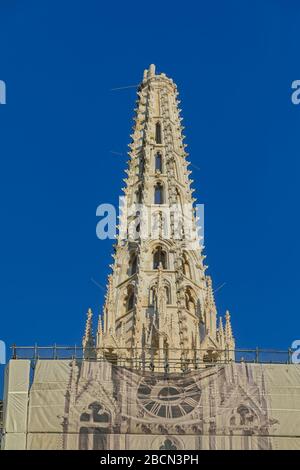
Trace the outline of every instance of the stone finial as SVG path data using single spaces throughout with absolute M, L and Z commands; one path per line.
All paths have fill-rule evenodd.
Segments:
M 219 334 L 223 337 L 224 334 L 223 323 L 222 317 L 219 317 L 219 326 L 218 331 L 219 329 Z
M 102 349 L 101 349 L 103 345 L 103 335 L 102 318 L 100 314 L 98 317 L 97 334 L 96 339 L 97 357 L 101 357 L 102 355 Z
M 212 284 L 212 280 L 210 276 L 206 276 L 207 288 L 207 306 L 208 306 L 210 310 L 216 311 L 216 307 L 215 302 L 213 289 Z
M 151 77 L 155 75 L 155 65 L 153 64 L 151 64 L 149 68 L 149 77 Z
M 94 340 L 92 328 L 92 322 L 93 314 L 91 308 L 89 308 L 87 313 L 87 317 L 85 329 L 85 333 L 83 337 L 82 344 L 85 358 L 88 358 L 93 356 L 92 350 L 94 347 Z
M 103 333 L 102 323 L 102 319 L 100 314 L 98 317 L 97 335 L 98 334 L 101 338 Z
M 83 340 L 84 341 L 88 341 L 92 333 L 92 320 L 93 314 L 91 308 L 89 308 L 87 314 L 86 324 L 85 329 L 85 334 Z
M 225 338 L 226 348 L 227 348 L 229 352 L 229 356 L 227 357 L 231 360 L 235 360 L 234 359 L 235 341 L 233 336 L 231 322 L 229 311 L 227 309 L 225 317 L 226 321 L 225 326 Z
M 225 326 L 225 336 L 227 341 L 231 341 L 233 337 L 232 332 L 231 319 L 229 311 L 227 309 L 225 316 L 225 321 L 226 319 Z

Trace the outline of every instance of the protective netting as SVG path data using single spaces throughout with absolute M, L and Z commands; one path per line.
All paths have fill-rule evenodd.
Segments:
M 67 360 L 41 360 L 37 362 L 32 385 L 28 394 L 29 383 L 26 379 L 28 361 L 12 360 L 8 368 L 10 379 L 7 383 L 5 423 L 5 448 L 50 449 L 247 449 L 300 449 L 300 365 L 231 363 L 211 366 L 197 371 L 182 373 L 160 373 L 131 370 L 106 362 Z

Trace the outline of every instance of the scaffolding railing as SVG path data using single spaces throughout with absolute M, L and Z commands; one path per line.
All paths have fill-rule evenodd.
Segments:
M 72 346 L 60 346 L 55 344 L 51 346 L 38 346 L 37 344 L 33 346 L 19 346 L 15 345 L 11 346 L 11 359 L 28 359 L 34 361 L 45 359 L 51 360 L 84 360 L 86 359 L 98 361 L 108 360 L 117 364 L 122 365 L 136 367 L 140 365 L 152 367 L 154 363 L 159 364 L 164 368 L 176 364 L 183 363 L 187 366 L 190 364 L 206 366 L 213 363 L 229 363 L 227 362 L 246 363 L 291 364 L 292 358 L 293 350 L 289 349 L 285 350 L 265 349 L 258 348 L 250 349 L 237 349 L 233 350 L 225 349 L 189 349 L 171 348 L 167 350 L 144 348 L 115 347 L 110 349 L 106 348 L 85 348 L 76 345 Z

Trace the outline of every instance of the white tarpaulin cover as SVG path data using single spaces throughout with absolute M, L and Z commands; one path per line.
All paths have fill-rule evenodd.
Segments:
M 300 449 L 300 365 L 236 364 L 216 365 L 192 372 L 182 373 L 169 373 L 141 372 L 113 365 L 108 362 L 55 360 L 42 360 L 37 362 L 33 383 L 30 390 L 28 410 L 9 394 L 6 433 L 12 439 L 16 432 L 26 432 L 26 449 L 208 449 Z M 23 375 L 22 368 L 16 368 L 15 364 L 22 361 L 10 361 L 11 373 Z M 7 439 L 5 447 L 9 449 L 10 443 Z M 21 377 L 15 383 L 22 383 Z
M 4 418 L 6 435 L 5 435 L 3 444 L 5 448 L 16 449 L 24 449 L 26 445 L 27 418 L 28 414 L 28 398 L 30 369 L 30 362 L 27 360 L 20 360 L 16 361 L 11 361 L 5 371 L 4 410 Z

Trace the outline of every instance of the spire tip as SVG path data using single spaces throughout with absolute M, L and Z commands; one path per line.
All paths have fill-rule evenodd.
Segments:
M 150 64 L 149 71 L 149 76 L 154 76 L 155 74 L 155 70 L 156 68 L 154 64 Z

